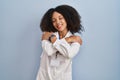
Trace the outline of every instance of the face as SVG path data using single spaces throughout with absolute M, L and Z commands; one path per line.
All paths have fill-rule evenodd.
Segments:
M 52 20 L 53 26 L 59 31 L 57 32 L 62 32 L 67 31 L 67 24 L 65 19 L 60 13 L 56 12 L 54 12 L 52 16 Z

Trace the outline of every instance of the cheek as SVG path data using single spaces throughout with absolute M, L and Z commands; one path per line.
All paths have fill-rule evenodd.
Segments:
M 63 25 L 67 25 L 67 24 L 65 20 L 61 21 L 65 24 Z
M 53 25 L 56 29 L 56 24 L 54 23 L 53 24 Z

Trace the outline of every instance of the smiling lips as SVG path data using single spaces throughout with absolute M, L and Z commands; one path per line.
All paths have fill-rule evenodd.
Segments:
M 61 29 L 62 25 L 62 23 L 58 23 L 60 24 L 57 24 L 57 28 L 60 29 Z

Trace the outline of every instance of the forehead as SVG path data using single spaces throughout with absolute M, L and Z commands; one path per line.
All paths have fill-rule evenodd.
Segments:
M 61 17 L 63 17 L 63 15 L 58 12 L 54 11 L 56 12 L 53 12 L 52 18 Z

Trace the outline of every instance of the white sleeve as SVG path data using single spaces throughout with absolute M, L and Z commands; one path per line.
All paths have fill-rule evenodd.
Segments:
M 69 44 L 64 38 L 60 40 L 56 40 L 53 45 L 62 55 L 68 58 L 72 58 L 79 52 L 80 44 L 76 42 Z
M 47 40 L 42 40 L 42 48 L 48 55 L 49 56 L 53 55 L 57 50 L 53 47 L 52 43 L 51 43 Z

